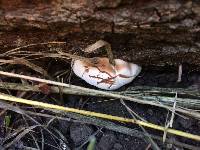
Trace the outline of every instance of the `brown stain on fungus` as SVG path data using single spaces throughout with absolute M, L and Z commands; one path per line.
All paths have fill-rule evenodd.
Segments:
M 83 65 L 85 66 L 87 72 L 88 69 L 93 67 L 98 69 L 100 72 L 109 74 L 110 77 L 112 75 L 110 74 L 115 74 L 116 72 L 113 66 L 109 63 L 109 59 L 108 58 L 104 58 L 94 57 L 95 58 L 90 58 L 86 59 L 83 61 Z

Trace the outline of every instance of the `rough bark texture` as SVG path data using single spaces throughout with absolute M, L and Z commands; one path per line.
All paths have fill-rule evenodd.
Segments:
M 0 36 L 0 46 L 3 52 L 4 51 L 14 47 L 25 45 L 25 44 L 59 40 L 68 42 L 67 48 L 72 48 L 77 47 L 83 48 L 99 39 L 103 39 L 111 43 L 114 52 L 114 56 L 139 63 L 143 65 L 153 65 L 158 66 L 167 64 L 172 65 L 182 63 L 188 63 L 200 67 L 200 2 L 196 0 L 191 1 L 181 0 L 171 0 L 167 1 L 153 0 L 37 0 L 33 1 L 29 0 L 0 0 L 0 27 L 1 31 Z

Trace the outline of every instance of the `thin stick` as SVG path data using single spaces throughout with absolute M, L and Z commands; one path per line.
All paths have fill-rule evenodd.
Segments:
M 55 110 L 50 109 L 46 109 L 54 114 L 51 115 L 43 113 L 39 113 L 30 111 L 27 111 L 22 109 L 17 106 L 14 106 L 8 103 L 4 102 L 0 102 L 0 108 L 9 110 L 20 114 L 29 116 L 31 115 L 40 117 L 51 118 L 60 120 L 65 121 L 69 121 L 79 123 L 83 123 L 90 124 L 98 126 L 102 128 L 105 128 L 116 132 L 125 134 L 131 136 L 144 139 L 143 138 L 148 135 L 144 133 L 135 129 L 131 129 L 114 123 L 109 121 L 97 118 L 86 116 L 74 113 L 70 113 L 70 112 L 63 114 L 63 112 Z M 197 147 L 180 142 L 170 139 L 166 139 L 166 142 L 180 147 L 189 149 L 194 150 L 200 150 Z M 158 136 L 154 135 L 151 135 L 152 138 L 156 140 L 162 141 L 162 138 Z M 60 115 L 63 116 L 65 117 L 60 117 Z
M 172 128 L 175 115 L 176 102 L 177 98 L 177 93 L 176 93 L 174 101 L 173 109 L 171 117 L 169 124 L 171 125 L 168 125 Z
M 140 99 L 127 96 L 125 96 L 118 94 L 108 92 L 97 90 L 86 88 L 78 86 L 68 84 L 54 81 L 32 77 L 18 74 L 1 71 L 0 70 L 0 74 L 3 75 L 12 77 L 25 79 L 35 81 L 44 83 L 48 84 L 55 85 L 63 87 L 70 88 L 70 91 L 75 90 L 73 91 L 77 93 L 77 91 L 84 93 L 89 93 L 91 97 L 92 96 L 97 96 L 108 97 L 112 98 L 123 99 L 135 102 L 142 104 L 146 104 L 155 106 L 167 109 L 171 111 L 173 110 L 173 107 L 168 106 L 161 104 L 150 101 L 144 101 Z M 175 109 L 176 112 L 180 112 L 197 118 L 200 118 L 200 113 L 193 111 L 190 110 L 190 111 L 184 109 L 178 108 Z M 72 92 L 71 94 L 73 94 Z
M 88 116 L 111 120 L 128 123 L 131 123 L 154 129 L 162 131 L 165 131 L 165 127 L 160 126 L 155 124 L 150 123 L 134 119 L 125 118 L 106 114 L 99 113 L 88 111 L 82 110 L 66 107 L 61 106 L 42 102 L 29 100 L 21 98 L 19 98 L 5 94 L 1 93 L 0 95 L 0 99 L 2 100 L 14 102 L 18 102 L 18 103 L 30 105 L 35 106 L 42 108 L 54 109 L 55 110 L 67 112 L 71 112 Z M 167 132 L 173 134 L 187 138 L 195 140 L 200 141 L 200 136 L 188 133 L 182 131 L 169 128 L 168 130 L 167 128 Z
M 41 86 L 41 84 L 35 85 L 24 85 L 20 83 L 1 82 L 0 83 L 0 89 L 6 89 L 24 91 L 43 92 L 39 87 Z M 130 97 L 136 97 L 140 99 L 140 98 L 144 101 L 152 101 L 156 103 L 157 102 L 163 102 L 168 105 L 170 105 L 172 104 L 171 100 L 173 99 L 173 100 L 175 99 L 170 97 L 164 96 L 166 97 L 161 97 L 158 95 L 154 95 L 148 96 L 152 98 L 148 98 L 147 96 L 143 96 L 145 93 L 146 95 L 149 94 L 143 91 L 141 91 L 139 92 L 143 95 L 139 96 L 136 94 L 135 93 L 131 94 Z M 200 109 L 200 101 L 196 99 L 188 98 L 177 98 L 177 104 L 175 104 L 179 107 L 187 104 L 187 108 L 193 108 Z M 70 88 L 62 87 L 62 93 L 65 94 L 84 95 L 100 97 L 108 97 L 110 96 L 98 95 L 93 95 L 96 93 L 93 93 L 86 91 L 75 90 Z M 50 92 L 51 93 L 59 93 L 59 87 L 55 86 L 49 86 Z M 129 96 L 128 94 L 123 94 L 119 92 L 112 92 L 115 94 L 121 95 L 129 97 Z M 116 98 L 112 99 L 106 100 L 103 100 L 104 103 L 106 101 L 116 100 Z M 90 102 L 92 103 L 101 102 L 103 101 L 94 101 L 96 102 Z
M 154 94 L 167 93 L 175 94 L 177 92 L 179 94 L 183 94 L 196 96 L 200 96 L 200 92 L 198 88 L 196 87 L 180 88 L 163 88 L 159 87 L 143 86 L 133 86 L 135 87 L 131 87 L 127 89 L 128 90 L 121 92 L 124 93 L 128 93 L 133 94 L 134 92 L 138 93 L 140 91 L 142 92 Z
M 110 64 L 112 64 L 114 66 L 115 65 L 114 58 L 112 51 L 111 46 L 108 42 L 101 40 L 100 40 L 96 42 L 95 43 L 90 45 L 86 48 L 85 49 L 84 51 L 89 53 L 93 52 L 98 49 L 105 46 L 105 47 L 107 54 L 107 55 L 109 59 Z

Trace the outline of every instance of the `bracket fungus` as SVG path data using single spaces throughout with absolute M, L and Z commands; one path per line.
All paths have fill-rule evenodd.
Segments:
M 104 57 L 95 57 L 93 58 L 77 59 L 72 61 L 72 69 L 75 74 L 79 77 L 86 81 L 88 83 L 92 85 L 101 89 L 108 90 L 115 90 L 121 87 L 126 84 L 130 83 L 140 72 L 141 71 L 141 67 L 136 64 L 126 62 L 120 59 L 114 59 L 115 65 L 115 66 L 110 63 L 108 58 Z

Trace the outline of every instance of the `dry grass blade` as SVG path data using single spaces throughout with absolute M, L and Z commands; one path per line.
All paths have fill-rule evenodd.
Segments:
M 123 93 L 130 94 L 138 93 L 137 94 L 140 92 L 143 92 L 152 94 L 156 94 L 163 93 L 163 94 L 168 93 L 175 94 L 177 92 L 179 94 L 189 95 L 196 96 L 200 96 L 200 92 L 198 88 L 198 87 L 181 88 L 163 88 L 159 87 L 143 86 L 133 86 L 135 87 L 130 87 L 125 91 L 121 92 Z
M 56 50 L 55 52 L 48 53 L 44 51 L 45 52 L 38 51 L 34 52 L 36 51 L 25 52 L 27 51 L 11 51 L 10 53 L 6 52 L 6 54 L 6 56 L 8 56 L 12 58 L 11 60 L 7 61 L 3 59 L 2 58 L 0 62 L 5 63 L 9 63 L 9 61 L 13 62 L 11 61 L 17 59 L 29 58 L 29 60 L 34 60 L 44 58 L 52 58 L 69 59 L 87 59 L 84 57 L 68 53 L 65 53 L 61 51 Z M 4 55 L 5 53 L 3 54 L 1 55 Z
M 165 131 L 165 127 L 160 126 L 155 124 L 145 122 L 138 120 L 132 119 L 116 116 L 94 112 L 82 110 L 77 109 L 73 108 L 65 107 L 57 105 L 50 104 L 37 101 L 35 101 L 19 98 L 13 96 L 7 95 L 2 93 L 1 95 L 0 93 L 0 99 L 5 101 L 16 102 L 23 104 L 25 104 L 40 107 L 40 108 L 53 109 L 60 111 L 67 112 L 71 112 L 80 114 L 88 116 L 98 117 L 99 118 L 112 120 L 121 122 L 130 123 L 131 123 L 154 129 L 161 131 Z M 195 140 L 200 141 L 200 136 L 189 133 L 169 128 L 168 130 L 168 134 L 169 133 L 177 135 L 191 139 Z
M 37 43 L 30 44 L 23 46 L 12 49 L 2 54 L 2 56 L 9 56 L 10 53 L 16 52 L 21 49 L 24 48 L 30 47 L 38 45 L 42 45 L 55 44 L 66 44 L 66 42 L 63 42 L 53 41 L 51 42 Z
M 33 131 L 33 129 L 40 126 L 41 125 L 33 125 L 35 126 L 31 126 L 27 128 L 20 133 L 10 142 L 6 144 L 5 143 L 5 148 L 9 148 L 10 147 L 22 138 L 27 134 L 32 131 Z
M 56 114 L 55 115 L 51 115 L 43 113 L 37 113 L 35 112 L 22 110 L 18 111 L 17 112 L 21 112 L 21 111 L 28 115 L 41 117 L 50 118 L 54 118 L 65 121 L 70 121 L 84 123 L 91 124 L 104 128 L 117 132 L 122 133 L 127 135 L 132 136 L 139 138 L 144 138 L 145 135 L 146 137 L 145 133 L 143 133 L 134 129 L 132 129 L 119 125 L 116 124 L 112 122 L 96 118 L 73 113 L 65 113 L 65 117 L 66 116 L 70 118 L 59 117 L 58 115 L 63 115 L 63 112 L 58 111 L 54 110 L 50 109 L 52 110 L 47 110 L 50 111 Z M 166 142 L 169 143 L 173 144 L 177 146 L 192 150 L 198 150 L 199 148 L 194 146 L 183 143 L 173 140 L 166 139 Z M 18 107 L 4 102 L 0 102 L 0 108 L 4 108 L 6 107 L 10 109 L 7 109 L 15 112 L 19 109 Z M 152 135 L 151 136 L 152 138 L 156 140 L 162 141 L 162 138 L 158 136 Z M 49 145 L 49 144 L 44 142 L 44 138 L 43 137 L 41 142 L 40 140 L 41 143 Z M 52 145 L 49 146 L 53 147 L 57 149 L 57 148 Z M 43 135 L 42 132 L 41 135 Z M 74 119 L 69 119 L 72 118 Z
M 38 122 L 32 117 L 25 110 L 21 109 L 18 107 L 2 102 L 0 102 L 0 108 L 1 108 L 13 111 L 20 114 L 25 116 L 31 120 L 37 125 L 34 126 L 38 127 L 42 128 L 42 129 L 47 131 L 50 135 L 52 139 L 55 143 L 57 143 L 57 145 L 55 146 L 52 145 L 47 143 L 46 144 L 57 149 L 61 149 L 60 145 L 57 142 L 55 141 L 60 139 L 48 129 L 47 130 L 46 125 L 43 125 Z M 16 131 L 10 135 L 5 138 L 5 142 L 6 141 L 12 138 L 13 138 L 15 139 L 8 143 L 7 142 L 6 147 L 8 144 L 8 147 L 15 143 L 19 140 L 25 136 L 23 135 L 25 135 L 29 133 L 28 130 L 25 132 L 22 131 L 26 131 L 24 130 L 29 129 L 30 126 L 26 126 L 28 127 L 25 127 L 21 129 Z M 38 140 L 32 139 L 29 139 L 34 141 L 32 142 L 38 142 Z M 32 116 L 34 114 L 36 114 L 32 112 Z M 52 118 L 54 119 L 57 117 Z M 47 113 L 46 115 L 48 116 Z
M 44 130 L 40 129 L 41 139 L 41 150 L 44 150 L 44 143 L 45 143 L 43 131 Z
M 98 40 L 98 41 L 88 46 L 84 49 L 84 52 L 90 53 L 94 53 L 96 50 L 104 46 L 110 44 L 102 40 Z
M 18 78 L 30 80 L 39 82 L 48 84 L 53 85 L 64 87 L 66 88 L 66 93 L 68 89 L 68 92 L 71 94 L 78 94 L 94 96 L 108 97 L 118 99 L 122 99 L 132 101 L 137 103 L 150 105 L 159 107 L 164 108 L 171 111 L 173 110 L 173 107 L 164 105 L 162 104 L 151 101 L 147 101 L 140 99 L 127 96 L 122 95 L 109 92 L 97 90 L 86 88 L 78 86 L 68 84 L 54 81 L 33 77 L 12 73 L 1 71 L 0 70 L 0 74 L 3 75 Z M 174 110 L 177 112 L 183 113 L 193 117 L 198 118 L 200 119 L 200 113 L 190 110 L 190 111 L 185 109 L 179 108 L 178 107 Z
M 18 56 L 25 57 L 29 57 L 36 56 L 38 57 L 33 59 L 36 59 L 45 58 L 49 57 L 54 58 L 74 59 L 85 59 L 85 57 L 83 57 L 67 53 L 65 53 L 59 50 L 56 50 L 55 53 L 37 52 L 29 52 L 20 50 L 20 49 L 27 48 L 33 46 L 40 45 L 57 44 L 67 44 L 64 42 L 48 42 L 44 43 L 39 43 L 31 44 L 20 47 L 18 47 L 14 49 L 12 49 L 0 55 L 3 56 L 7 56 L 12 57 L 10 56 L 16 57 L 20 57 Z M 114 59 L 113 52 L 112 54 L 111 46 L 108 42 L 101 40 L 100 40 L 95 43 L 87 47 L 84 51 L 86 52 L 90 52 L 94 51 L 99 48 L 104 47 L 106 48 L 107 54 L 109 58 L 110 63 L 114 65 L 115 64 Z M 2 62 L 7 62 L 3 60 L 2 60 Z
M 29 132 L 29 134 L 33 140 L 34 143 L 38 150 L 39 149 L 40 149 L 39 145 L 36 139 L 38 139 L 31 133 L 33 132 Z M 26 126 L 28 127 L 29 125 L 27 122 L 27 121 L 24 115 L 22 115 L 22 117 L 24 121 Z M 33 146 L 33 145 L 32 144 L 32 146 Z
M 50 78 L 50 77 L 47 72 L 48 71 L 46 71 L 42 68 L 39 66 L 34 64 L 27 60 L 23 58 L 17 58 L 19 59 L 7 60 L 0 59 L 0 62 L 3 63 L 16 64 L 20 64 L 26 66 L 39 73 L 42 75 L 44 75 L 46 77 Z
M 174 101 L 173 109 L 171 117 L 169 124 L 169 127 L 172 127 L 173 125 L 173 123 L 175 115 L 176 101 L 177 97 L 177 93 L 176 93 Z
M 167 134 L 167 130 L 169 127 L 172 128 L 175 115 L 176 102 L 177 96 L 177 92 L 174 99 L 174 103 L 171 117 L 169 121 L 166 119 L 165 132 L 164 130 L 163 138 L 163 142 L 167 141 L 166 140 Z
M 157 101 L 165 103 L 167 105 L 171 105 L 174 99 L 175 98 L 165 96 L 165 97 L 160 96 L 156 95 L 146 96 L 144 95 L 148 95 L 148 91 L 146 94 L 146 91 L 139 91 L 141 90 L 133 92 L 131 93 L 133 94 L 128 94 L 124 92 L 113 92 L 114 94 L 118 94 L 124 96 L 131 97 L 135 97 L 139 99 L 141 99 L 145 101 Z M 0 82 L 0 88 L 3 89 L 11 90 L 24 91 L 42 92 L 38 85 L 32 86 L 34 85 L 26 85 L 15 83 L 4 82 Z M 200 102 L 198 99 L 188 98 L 177 98 L 177 102 L 176 105 L 180 107 L 180 106 L 184 106 L 187 108 L 192 108 L 193 111 L 197 111 L 194 109 L 200 109 Z M 62 87 L 62 93 L 64 94 L 68 94 L 85 95 L 89 95 L 92 93 L 78 91 L 73 89 Z M 59 93 L 60 91 L 60 89 L 56 86 L 49 86 L 50 92 L 53 93 Z M 140 95 L 138 97 L 138 92 L 143 95 Z M 103 97 L 103 95 L 95 95 L 98 96 Z M 164 89 L 158 88 L 162 91 Z M 106 101 L 110 101 L 113 99 L 110 99 Z M 154 88 L 153 86 L 152 88 Z M 92 96 L 94 96 L 93 94 Z M 109 97 L 108 95 L 107 97 Z M 94 103 L 96 103 L 95 101 Z M 115 98 L 114 99 L 115 101 Z M 184 107 L 183 108 L 184 110 Z
M 160 150 L 160 149 L 157 144 L 152 138 L 148 132 L 140 125 L 139 124 L 140 127 L 147 136 L 145 136 L 146 141 L 148 141 L 149 142 L 151 146 L 149 146 L 153 148 L 152 149 L 156 150 Z M 123 105 L 124 105 L 127 110 L 131 115 L 133 118 L 134 119 L 136 119 L 136 117 L 141 118 L 140 116 L 136 114 L 133 110 L 129 109 L 131 108 L 127 106 L 123 100 L 120 100 L 122 104 Z M 144 121 L 144 119 L 141 120 Z
M 56 138 L 58 140 L 60 139 L 49 130 L 46 128 L 46 125 L 43 125 L 41 124 L 27 113 L 23 109 L 19 109 L 21 108 L 15 106 L 15 107 L 11 105 L 6 103 L 0 102 L 0 107 L 8 110 L 11 110 L 25 116 L 34 122 L 37 126 L 42 128 L 48 132 L 52 138 L 52 140 L 54 140 L 57 144 L 56 147 L 60 147 L 58 143 L 56 142 Z M 9 136 L 6 138 L 4 139 L 7 140 L 9 138 L 11 138 L 17 135 L 18 134 L 20 133 L 18 132 L 24 131 L 26 128 L 24 128 L 14 133 L 10 136 Z M 51 148 L 52 147 L 54 146 L 50 144 Z M 21 135 L 20 138 L 22 138 Z M 28 128 L 30 127 L 26 127 Z M 10 143 L 11 145 L 11 142 Z
M 93 44 L 88 46 L 84 51 L 85 52 L 91 53 L 98 49 L 102 47 L 106 47 L 104 48 L 106 49 L 109 60 L 109 62 L 113 65 L 115 65 L 114 58 L 112 51 L 111 46 L 108 42 L 101 40 L 97 41 L 97 42 Z
M 69 146 L 66 144 L 69 144 L 68 140 L 66 138 L 58 129 L 54 128 L 53 127 L 54 132 L 55 132 L 59 135 L 60 139 L 61 142 L 62 140 L 62 146 L 64 143 L 65 149 L 66 150 L 70 150 Z

